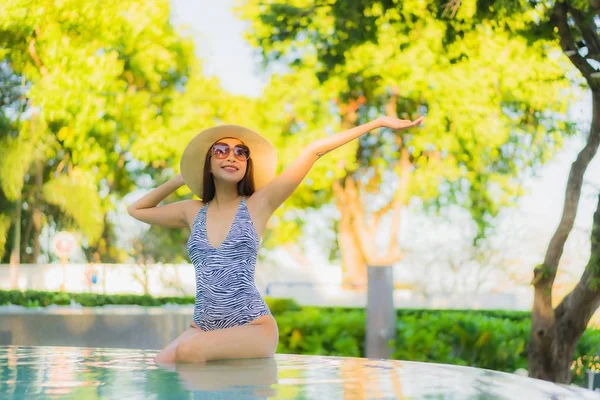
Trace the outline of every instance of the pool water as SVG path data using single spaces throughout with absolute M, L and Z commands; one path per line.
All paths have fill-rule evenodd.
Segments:
M 0 399 L 231 399 L 483 399 L 600 399 L 600 394 L 577 387 L 563 386 L 510 374 L 472 368 L 437 364 L 370 359 L 278 354 L 270 359 L 233 360 L 196 364 L 156 365 L 152 360 L 158 351 L 142 350 L 41 346 L 0 346 Z

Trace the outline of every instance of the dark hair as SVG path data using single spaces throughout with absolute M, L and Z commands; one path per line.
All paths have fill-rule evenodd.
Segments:
M 215 195 L 215 186 L 211 169 L 212 147 L 208 150 L 205 161 L 203 172 L 203 180 L 202 201 L 206 203 L 212 200 Z M 238 194 L 244 196 L 251 196 L 255 191 L 253 172 L 253 163 L 250 157 L 246 162 L 246 172 L 244 176 L 237 185 Z

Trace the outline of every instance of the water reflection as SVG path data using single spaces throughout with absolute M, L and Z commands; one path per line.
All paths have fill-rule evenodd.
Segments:
M 157 365 L 152 361 L 157 351 L 54 347 L 0 346 L 0 399 L 245 399 L 492 399 L 599 399 L 600 395 L 583 389 L 561 386 L 513 375 L 472 368 L 423 363 L 312 356 L 278 355 L 272 359 L 233 360 L 196 364 Z
M 266 359 L 234 360 L 214 361 L 201 366 L 194 364 L 176 364 L 175 369 L 180 381 L 185 389 L 192 391 L 205 391 L 218 393 L 221 397 L 226 393 L 235 396 L 231 398 L 267 398 L 275 395 L 276 391 L 272 386 L 276 384 L 278 380 L 277 359 L 273 358 Z

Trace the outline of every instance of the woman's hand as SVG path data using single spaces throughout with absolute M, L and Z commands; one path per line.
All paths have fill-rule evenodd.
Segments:
M 406 120 L 402 120 L 394 117 L 386 116 L 382 117 L 378 117 L 376 121 L 381 127 L 385 127 L 390 128 L 396 130 L 401 130 L 410 128 L 419 125 L 424 119 L 423 115 L 414 121 Z
M 171 179 L 178 184 L 178 187 L 185 185 L 185 183 L 182 177 L 181 173 L 179 174 L 178 174 L 174 177 Z

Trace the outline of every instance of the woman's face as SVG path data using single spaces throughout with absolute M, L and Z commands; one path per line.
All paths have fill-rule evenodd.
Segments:
M 229 146 L 228 154 L 223 158 L 219 158 L 227 152 L 227 146 L 217 146 L 217 154 L 212 150 L 215 148 L 214 144 L 211 150 L 211 162 L 210 167 L 215 180 L 219 180 L 227 182 L 236 183 L 240 182 L 245 177 L 247 166 L 247 161 L 243 160 L 243 158 L 235 156 L 235 145 L 244 145 L 240 140 L 233 138 L 224 138 L 217 141 L 218 144 L 225 144 Z

